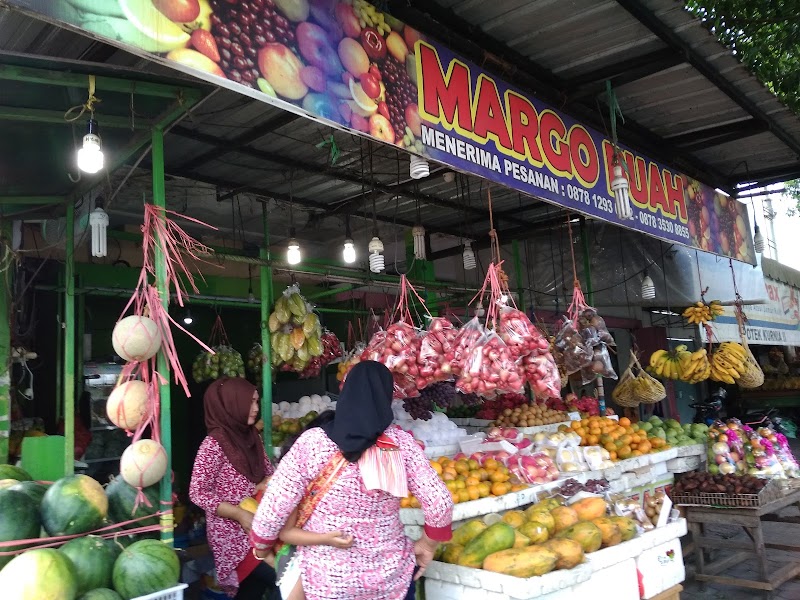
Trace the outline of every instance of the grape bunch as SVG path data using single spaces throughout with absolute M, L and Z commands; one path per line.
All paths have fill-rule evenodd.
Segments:
M 406 120 L 405 111 L 407 106 L 416 102 L 418 93 L 415 85 L 411 79 L 404 64 L 400 63 L 397 59 L 389 55 L 381 67 L 382 73 L 382 80 L 386 88 L 386 101 L 388 108 L 390 122 L 397 136 L 402 138 L 406 128 Z
M 221 60 L 220 66 L 228 78 L 236 82 L 255 88 L 257 80 L 261 76 L 257 62 L 259 50 L 268 43 L 281 43 L 293 49 L 296 45 L 296 37 L 293 25 L 277 11 L 275 0 L 252 0 L 232 3 L 228 0 L 210 0 L 210 5 L 213 10 L 211 18 L 212 34 L 218 47 Z
M 609 489 L 608 483 L 604 480 L 600 479 L 590 479 L 584 485 L 575 479 L 568 479 L 561 487 L 554 490 L 559 494 L 568 498 L 585 491 L 590 493 L 603 494 Z
M 481 398 L 477 394 L 473 393 L 466 394 L 459 392 L 459 394 L 461 401 L 464 406 L 471 406 L 469 407 L 478 406 L 481 402 Z
M 431 419 L 433 415 L 432 414 L 433 405 L 429 398 L 428 400 L 422 396 L 418 396 L 413 398 L 407 398 L 403 400 L 403 405 L 404 409 L 411 417 L 415 419 L 427 421 Z
M 431 384 L 424 388 L 420 393 L 421 397 L 435 405 L 443 409 L 447 409 L 453 405 L 457 397 L 457 393 L 453 382 L 440 382 Z

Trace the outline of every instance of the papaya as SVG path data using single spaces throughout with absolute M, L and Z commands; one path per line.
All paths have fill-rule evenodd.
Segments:
M 299 318 L 304 318 L 308 313 L 306 302 L 300 294 L 294 293 L 289 295 L 287 303 L 288 308 L 292 315 L 296 316 Z
M 569 507 L 563 506 L 559 506 L 551 511 L 550 513 L 555 522 L 555 532 L 557 533 L 566 529 L 577 523 L 579 520 L 578 516 L 575 510 Z
M 565 539 L 551 539 L 542 546 L 554 552 L 559 556 L 555 566 L 556 569 L 570 569 L 582 563 L 584 559 L 584 553 L 583 549 L 579 543 L 573 540 Z
M 529 522 L 537 522 L 543 525 L 547 528 L 549 534 L 551 535 L 555 533 L 555 519 L 549 512 L 539 509 L 535 511 L 529 511 L 532 509 L 529 509 L 525 512 Z
M 275 312 L 274 312 L 269 315 L 268 324 L 270 333 L 274 334 L 278 332 L 281 327 L 281 324 Z
M 602 539 L 602 548 L 616 546 L 622 542 L 622 534 L 620 528 L 611 519 L 604 517 L 593 519 L 592 523 L 597 526 L 601 533 Z
M 298 327 L 293 329 L 290 335 L 291 344 L 296 351 L 302 348 L 306 340 L 302 329 Z
M 634 538 L 637 533 L 637 528 L 635 523 L 632 519 L 625 517 L 614 516 L 610 519 L 619 527 L 621 534 L 622 542 L 628 541 Z
M 519 530 L 515 529 L 515 540 L 513 548 L 522 548 L 531 545 L 531 539 L 520 532 Z
M 596 497 L 589 497 L 576 502 L 570 506 L 577 514 L 580 521 L 590 521 L 605 516 L 607 511 L 608 505 L 602 498 Z
M 515 530 L 509 525 L 501 521 L 488 527 L 466 544 L 458 560 L 458 565 L 475 568 L 481 568 L 484 560 L 490 554 L 504 550 L 511 549 L 516 541 Z
M 544 510 L 550 512 L 554 509 L 558 507 L 562 506 L 562 502 L 556 498 L 550 497 L 552 498 L 546 498 L 531 506 L 528 510 Z
M 441 560 L 446 563 L 453 564 L 458 564 L 461 556 L 464 550 L 464 546 L 453 543 L 447 543 L 444 547 L 441 557 Z
M 508 524 L 516 529 L 522 526 L 526 521 L 525 512 L 518 510 L 512 510 L 505 513 L 502 517 L 502 521 Z
M 451 543 L 463 546 L 465 545 L 482 532 L 487 529 L 487 527 L 482 520 L 476 519 L 467 522 L 457 528 L 453 533 Z
M 602 532 L 594 523 L 583 521 L 575 524 L 568 528 L 563 530 L 556 534 L 556 538 L 563 539 L 569 539 L 578 542 L 585 553 L 589 553 L 594 552 L 600 549 L 602 545 Z
M 532 546 L 524 548 L 503 550 L 491 554 L 483 561 L 483 569 L 489 571 L 496 572 L 516 577 L 525 578 L 543 575 L 553 570 L 558 560 L 558 556 L 555 552 L 541 546 Z
M 530 521 L 519 527 L 519 532 L 528 537 L 533 544 L 540 544 L 546 542 L 550 536 L 547 527 L 538 521 Z

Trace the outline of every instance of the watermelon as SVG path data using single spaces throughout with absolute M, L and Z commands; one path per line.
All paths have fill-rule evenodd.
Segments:
M 153 515 L 158 511 L 160 496 L 158 486 L 152 486 L 142 489 L 151 507 L 142 501 L 134 511 L 138 490 L 134 487 L 129 485 L 121 476 L 116 476 L 106 487 L 106 493 L 109 504 L 109 516 L 114 522 L 119 523 Z M 160 520 L 157 516 L 124 526 L 127 529 L 153 525 L 157 525 Z
M 20 481 L 9 488 L 13 491 L 17 491 L 23 493 L 29 497 L 31 501 L 35 503 L 37 507 L 40 505 L 43 497 L 48 488 L 48 485 L 33 481 Z
M 31 481 L 33 478 L 24 470 L 22 468 L 7 464 L 0 464 L 0 480 L 7 479 L 14 479 L 18 481 Z
M 86 593 L 78 598 L 78 600 L 122 600 L 122 598 L 113 590 L 106 588 L 97 588 Z
M 6 489 L 11 487 L 21 482 L 15 479 L 0 479 L 0 489 Z
M 77 593 L 77 583 L 73 565 L 67 556 L 55 549 L 33 549 L 17 556 L 0 571 L 0 588 L 4 600 L 75 600 Z
M 101 537 L 89 535 L 84 537 L 76 538 L 63 545 L 59 550 L 69 557 L 75 568 L 79 595 L 97 588 L 109 587 L 111 583 L 111 577 L 116 555 L 110 545 Z
M 0 542 L 38 538 L 40 533 L 40 518 L 37 506 L 31 502 L 28 496 L 20 492 L 6 489 L 0 491 Z M 0 569 L 12 560 L 13 556 L 0 556 Z M 3 551 L 10 551 L 26 547 L 23 545 L 8 547 L 4 547 Z
M 141 540 L 124 549 L 115 562 L 112 574 L 114 589 L 126 600 L 154 593 L 176 586 L 179 582 L 180 568 L 179 560 L 174 550 L 166 544 L 156 540 Z
M 49 536 L 57 536 L 87 533 L 100 527 L 107 516 L 108 508 L 108 500 L 101 485 L 93 479 L 85 475 L 70 475 L 56 481 L 46 492 L 41 504 L 42 523 Z

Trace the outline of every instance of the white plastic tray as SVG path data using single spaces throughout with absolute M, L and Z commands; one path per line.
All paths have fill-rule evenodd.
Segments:
M 178 585 L 155 593 L 134 598 L 131 600 L 183 600 L 184 595 L 183 592 L 188 586 L 187 584 L 178 584 Z

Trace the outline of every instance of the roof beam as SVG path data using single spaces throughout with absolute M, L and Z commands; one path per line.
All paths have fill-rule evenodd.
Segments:
M 762 122 L 779 140 L 785 144 L 794 152 L 800 154 L 800 142 L 787 133 L 762 109 L 733 83 L 716 70 L 707 60 L 681 38 L 679 34 L 659 19 L 657 15 L 649 9 L 639 0 L 616 0 L 618 4 L 626 10 L 676 52 L 681 53 L 687 62 L 717 87 L 721 91 L 755 119 Z
M 693 144 L 700 141 L 726 136 L 732 134 L 740 134 L 742 138 L 769 130 L 767 125 L 756 119 L 750 118 L 745 120 L 693 131 L 668 137 L 667 140 L 671 143 L 682 147 Z
M 794 164 L 789 164 L 770 169 L 766 169 L 758 171 L 746 171 L 731 178 L 731 185 L 736 185 L 744 183 L 749 184 L 738 188 L 736 192 L 741 192 L 762 187 L 768 185 L 800 178 L 800 165 Z
M 28 122 L 58 124 L 66 124 L 63 111 L 55 111 L 39 109 L 0 106 L 0 120 L 6 120 L 22 122 Z M 133 120 L 128 117 L 114 116 L 104 114 L 97 119 L 103 127 L 126 129 L 130 130 L 133 125 L 135 129 L 142 130 L 149 130 L 153 124 L 148 120 L 142 119 Z
M 277 117 L 269 120 L 230 141 L 210 136 L 206 136 L 209 141 L 202 142 L 215 147 L 210 150 L 181 165 L 180 169 L 192 169 L 209 162 L 256 141 L 273 132 L 301 118 L 299 115 L 286 111 Z M 201 142 L 196 136 L 202 135 L 185 128 L 179 128 L 172 132 Z
M 609 65 L 582 75 L 564 80 L 564 86 L 571 100 L 592 95 L 603 91 L 606 80 L 610 80 L 615 87 L 630 83 L 683 63 L 684 61 L 681 55 L 668 48 Z
M 375 180 L 363 180 L 361 176 L 326 166 L 309 163 L 303 163 L 289 157 L 245 146 L 234 146 L 234 142 L 226 143 L 222 140 L 182 128 L 177 126 L 172 133 L 210 145 L 216 144 L 227 148 L 226 152 L 232 152 L 284 166 L 288 169 L 293 169 L 330 177 L 342 181 L 358 185 L 366 184 L 370 189 L 368 193 L 375 191 L 388 195 L 399 195 L 429 205 L 477 215 L 487 222 L 490 214 L 486 210 L 426 194 L 409 191 L 400 186 L 390 186 Z M 335 207 L 327 206 L 326 211 L 343 213 L 342 207 Z M 526 223 L 517 217 L 508 216 L 508 220 L 517 223 Z M 191 167 L 180 166 L 181 171 L 191 171 Z

